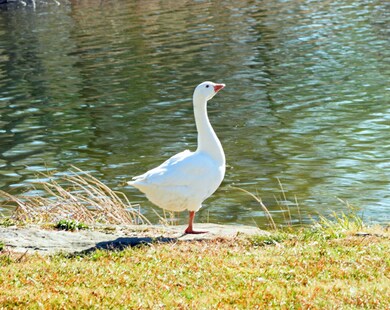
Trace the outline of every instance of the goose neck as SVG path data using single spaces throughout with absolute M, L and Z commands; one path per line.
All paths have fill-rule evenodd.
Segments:
M 224 163 L 225 161 L 224 153 L 220 142 L 215 132 L 212 127 L 208 117 L 207 108 L 207 101 L 203 99 L 197 98 L 194 97 L 194 113 L 196 126 L 198 133 L 198 146 L 197 151 L 206 153 L 212 157 L 216 160 Z

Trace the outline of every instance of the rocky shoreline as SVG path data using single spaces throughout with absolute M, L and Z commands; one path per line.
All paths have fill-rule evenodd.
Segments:
M 233 238 L 239 235 L 252 235 L 267 234 L 267 232 L 263 231 L 258 228 L 249 226 L 229 225 L 209 224 L 197 224 L 195 228 L 208 232 L 204 234 L 192 235 L 183 234 L 185 226 L 154 226 L 138 225 L 130 226 L 106 225 L 96 226 L 89 229 L 72 232 L 52 229 L 45 229 L 37 225 L 32 225 L 20 227 L 15 226 L 7 227 L 0 227 L 0 242 L 4 243 L 6 250 L 17 252 L 22 252 L 46 254 L 52 254 L 60 252 L 69 253 L 83 253 L 93 251 L 97 249 L 122 249 L 126 247 L 159 242 L 170 242 L 187 241 L 210 240 L 221 238 Z

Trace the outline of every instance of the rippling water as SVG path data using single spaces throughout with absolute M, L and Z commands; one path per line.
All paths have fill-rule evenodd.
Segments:
M 228 164 L 226 178 L 218 192 L 205 203 L 198 221 L 265 225 L 265 215 L 253 198 L 229 186 L 233 185 L 258 194 L 271 211 L 276 221 L 281 223 L 286 215 L 279 205 L 289 205 L 294 221 L 305 220 L 318 213 L 325 214 L 345 208 L 338 198 L 357 206 L 367 220 L 389 222 L 390 193 L 390 5 L 384 1 L 297 1 L 81 1 L 39 3 L 35 6 L 11 6 L 0 9 L 0 188 L 15 193 L 34 181 L 37 172 L 55 169 L 64 173 L 72 164 L 90 172 L 111 187 L 125 192 L 131 201 L 141 204 L 148 216 L 153 217 L 149 204 L 141 193 L 124 185 L 126 180 L 151 168 L 182 149 L 196 149 L 196 136 L 191 103 L 193 87 L 205 80 L 227 83 L 227 87 L 209 103 L 210 119 L 224 147 Z M 300 212 L 294 205 L 295 199 L 299 202 Z

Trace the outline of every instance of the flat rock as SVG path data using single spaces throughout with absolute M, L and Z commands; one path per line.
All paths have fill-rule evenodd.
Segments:
M 91 229 L 73 232 L 67 231 L 42 229 L 40 226 L 16 227 L 0 227 L 0 242 L 3 242 L 8 250 L 16 252 L 27 252 L 32 253 L 37 252 L 43 254 L 52 254 L 57 252 L 74 253 L 80 253 L 92 251 L 99 249 L 122 249 L 126 247 L 157 242 L 171 242 L 199 240 L 211 240 L 221 238 L 233 238 L 239 235 L 259 235 L 268 233 L 255 227 L 247 226 L 209 224 L 196 224 L 196 229 L 202 231 L 207 231 L 207 233 L 191 235 L 183 233 L 185 226 L 145 226 L 141 225 L 127 226 L 108 226 L 106 225 L 96 226 Z

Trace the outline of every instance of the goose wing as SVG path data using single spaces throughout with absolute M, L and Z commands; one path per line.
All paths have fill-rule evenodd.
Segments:
M 141 175 L 134 177 L 132 182 L 127 183 L 139 188 L 147 186 L 169 187 L 174 186 L 192 186 L 196 183 L 201 183 L 204 179 L 215 166 L 215 163 L 207 155 L 186 150 L 170 158 L 157 167 L 148 171 Z

